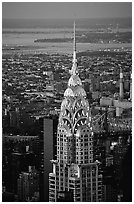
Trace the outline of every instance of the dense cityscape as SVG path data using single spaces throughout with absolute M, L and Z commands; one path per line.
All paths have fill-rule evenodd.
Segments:
M 92 39 L 88 32 L 81 38 L 74 21 L 73 35 L 71 40 L 72 46 L 72 53 L 46 53 L 32 49 L 32 51 L 25 51 L 20 48 L 3 45 L 2 62 L 2 201 L 5 202 L 110 202 L 132 202 L 132 51 L 131 47 L 125 47 L 123 43 L 132 43 L 131 34 L 126 33 L 123 35 L 118 26 L 114 31 L 110 28 L 99 28 L 99 32 L 105 33 L 104 40 L 100 34 L 98 40 L 98 29 L 93 31 L 97 34 L 93 36 L 97 43 L 103 40 L 104 48 L 93 50 L 81 51 L 76 47 L 80 40 L 86 42 Z M 122 44 L 118 47 L 105 48 L 105 42 L 113 43 Z M 48 43 L 43 39 L 39 39 L 34 42 L 41 41 L 41 43 Z M 67 38 L 61 39 L 61 42 L 57 39 L 59 43 L 64 43 Z

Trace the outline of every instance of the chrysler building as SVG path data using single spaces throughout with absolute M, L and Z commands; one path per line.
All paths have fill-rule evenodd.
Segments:
M 77 64 L 76 51 L 75 26 L 74 22 L 74 44 L 72 69 L 70 71 L 71 76 L 68 82 L 68 86 L 64 93 L 64 98 L 62 102 L 61 107 L 57 132 L 57 160 L 51 160 L 53 167 L 53 172 L 49 174 L 49 202 L 56 202 L 59 191 L 64 193 L 69 192 L 73 195 L 72 196 L 74 202 L 95 202 L 102 201 L 102 176 L 99 172 L 99 163 L 93 160 L 93 139 L 92 120 L 90 108 L 88 101 L 86 98 L 86 93 L 83 88 L 81 80 L 79 77 Z

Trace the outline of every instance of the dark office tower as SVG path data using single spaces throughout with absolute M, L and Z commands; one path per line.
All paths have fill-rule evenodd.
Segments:
M 130 84 L 130 99 L 132 102 L 132 74 L 131 72 Z
M 53 121 L 52 119 L 44 118 L 44 193 L 45 197 L 44 201 L 49 201 L 49 174 L 52 170 L 52 165 L 51 167 L 50 159 L 53 158 Z
M 49 173 L 49 202 L 56 202 L 60 191 L 68 192 L 73 194 L 73 202 L 102 201 L 102 175 L 99 175 L 98 166 L 98 162 L 93 162 L 93 134 L 91 121 L 91 117 L 89 108 L 89 104 L 86 98 L 86 93 L 82 86 L 82 83 L 78 75 L 77 62 L 76 55 L 75 32 L 75 23 L 74 26 L 74 43 L 73 64 L 72 69 L 70 72 L 71 76 L 68 82 L 68 87 L 65 92 L 63 101 L 62 101 L 57 132 L 57 160 L 51 160 L 53 167 L 53 173 Z
M 52 170 L 52 167 L 50 161 L 51 158 L 56 158 L 56 142 L 57 128 L 58 120 L 57 116 L 52 116 L 43 118 L 39 117 L 36 121 L 36 125 L 38 129 L 39 138 L 40 144 L 40 173 L 39 177 L 40 183 L 39 181 L 40 196 L 40 200 L 41 202 L 46 201 L 46 203 L 49 199 L 49 174 Z
M 40 149 L 39 166 L 40 164 L 39 171 L 39 191 L 40 201 L 43 202 L 44 200 L 44 138 L 43 127 L 43 123 L 44 119 L 42 117 L 40 118 L 36 118 L 35 126 L 36 128 L 37 133 L 39 136 L 39 145 Z

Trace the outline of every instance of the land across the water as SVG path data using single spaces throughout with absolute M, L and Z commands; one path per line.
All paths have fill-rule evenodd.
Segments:
M 73 20 L 66 21 L 62 20 L 58 21 L 52 20 L 40 20 L 36 22 L 36 20 L 33 21 L 29 20 L 18 20 L 14 21 L 10 20 L 3 21 L 2 36 L 2 53 L 45 53 L 52 54 L 50 53 L 68 54 L 72 54 L 73 50 Z M 106 50 L 110 51 L 113 50 L 117 51 L 118 49 L 121 51 L 127 50 L 131 51 L 132 47 L 132 28 L 130 19 L 101 19 L 103 20 L 97 19 L 92 20 L 90 19 L 79 19 L 76 23 L 76 36 L 77 52 L 93 51 Z M 120 25 L 117 28 L 117 22 Z
M 58 43 L 47 42 L 45 43 L 37 43 L 29 45 L 3 45 L 2 49 L 2 53 L 4 54 L 9 53 L 45 53 L 49 54 L 56 53 L 62 54 L 60 53 L 67 54 L 72 54 L 73 49 L 72 44 L 72 42 Z M 132 43 L 104 43 L 106 44 L 98 43 L 77 43 L 77 50 L 78 52 L 91 51 L 128 51 L 132 51 Z
M 111 32 L 113 31 L 107 32 L 91 32 L 88 31 L 83 33 L 79 32 L 77 33 L 76 37 L 76 41 L 79 43 L 131 43 L 132 41 L 132 32 Z M 39 42 L 43 43 L 48 42 L 59 42 L 57 43 L 66 42 L 70 42 L 72 41 L 72 37 L 63 37 L 57 38 L 57 37 L 55 38 L 51 38 L 35 39 L 34 42 Z

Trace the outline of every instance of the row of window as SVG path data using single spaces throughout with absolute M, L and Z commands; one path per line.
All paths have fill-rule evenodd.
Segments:
M 62 163 L 63 165 L 64 161 L 65 161 L 71 164 L 72 162 L 72 157 L 68 157 L 64 156 L 65 157 L 61 156 L 60 158 L 57 158 L 59 162 L 60 159 L 60 163 Z M 76 158 L 76 164 L 87 164 L 92 163 L 92 157 L 91 159 L 87 159 L 81 160 L 78 158 Z
M 61 142 L 57 142 L 57 146 L 64 146 L 66 143 L 66 146 L 73 146 L 71 145 L 76 146 L 78 147 L 79 145 L 80 147 L 87 146 L 93 146 L 93 145 L 92 141 L 86 142 L 81 143 L 83 142 L 77 142 L 75 143 L 74 141 L 72 142 L 71 143 L 67 145 L 67 143 Z
M 87 156 L 83 157 L 80 157 L 80 159 L 77 155 L 76 157 L 75 160 L 76 158 L 76 163 L 80 162 L 82 164 L 86 163 L 87 165 L 88 162 L 92 163 L 92 156 L 91 158 Z M 70 160 L 73 158 L 70 156 L 66 156 L 60 155 L 60 157 L 58 157 L 58 159 L 63 160 L 63 159 L 66 160 L 68 160 L 66 159 Z
M 84 133 L 87 132 L 89 134 L 80 134 L 82 135 L 78 136 L 80 137 L 75 139 L 79 139 L 86 138 L 84 139 L 88 138 L 92 138 L 91 134 L 90 136 L 89 133 L 89 131 L 92 131 L 88 129 L 87 130 L 83 130 Z M 63 134 L 58 133 L 57 136 L 58 136 L 57 139 L 60 138 L 61 140 L 62 137 L 66 137 L 66 134 L 63 135 Z M 59 132 L 64 132 L 64 130 L 59 130 Z M 72 139 L 73 138 L 67 137 L 68 139 Z

